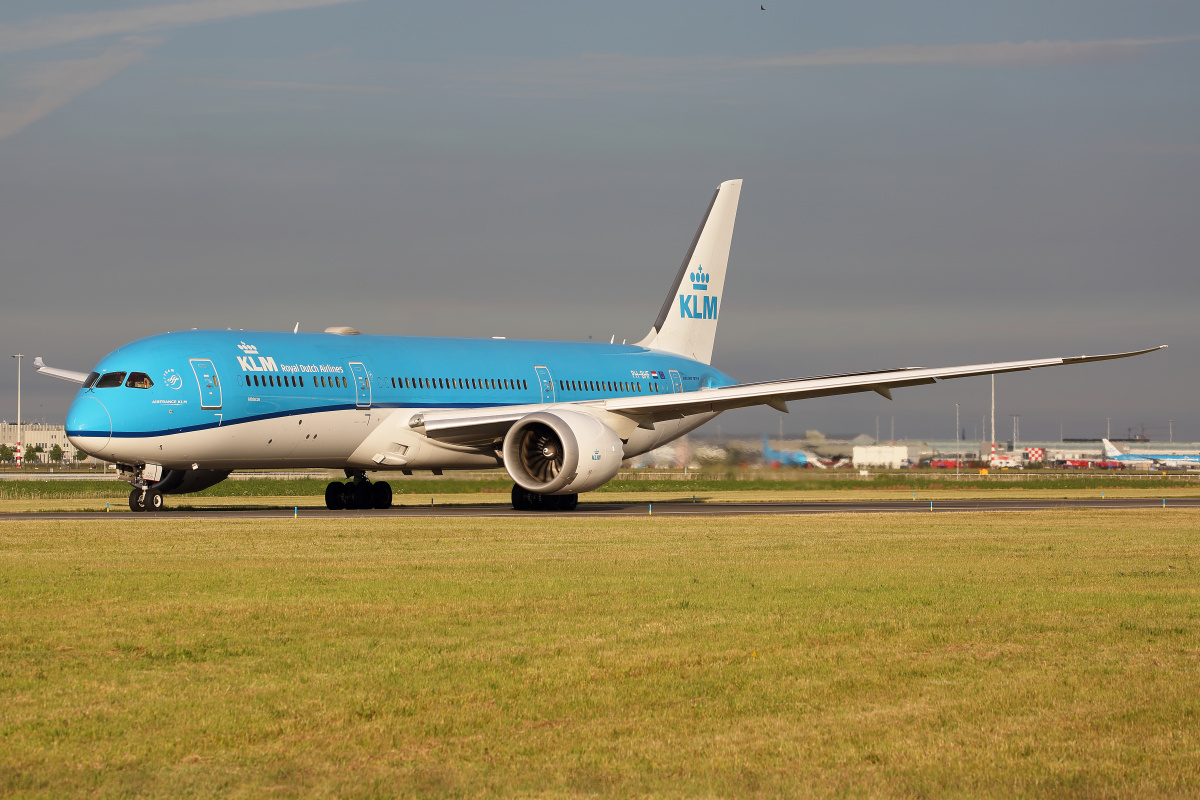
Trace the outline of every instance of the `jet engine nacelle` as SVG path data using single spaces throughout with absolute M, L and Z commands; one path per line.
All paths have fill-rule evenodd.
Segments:
M 536 412 L 521 418 L 509 429 L 503 444 L 504 465 L 512 478 L 522 488 L 539 494 L 556 495 L 574 494 L 595 489 L 615 476 L 624 457 L 621 439 L 615 431 L 591 416 L 571 410 L 557 409 L 553 411 Z

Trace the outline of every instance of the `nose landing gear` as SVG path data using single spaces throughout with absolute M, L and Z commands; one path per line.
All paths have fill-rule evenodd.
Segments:
M 129 504 L 131 511 L 137 512 L 148 511 L 162 511 L 164 507 L 164 498 L 162 492 L 152 487 L 136 488 L 131 491 L 129 498 Z
M 327 484 L 325 495 L 326 507 L 330 510 L 338 510 L 389 509 L 392 504 L 392 490 L 390 484 L 385 481 L 370 482 L 363 473 L 356 473 L 351 481 L 344 483 L 336 481 Z

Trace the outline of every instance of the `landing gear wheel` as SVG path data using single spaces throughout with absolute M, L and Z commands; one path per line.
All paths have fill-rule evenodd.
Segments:
M 514 485 L 511 494 L 513 510 L 524 511 L 528 511 L 533 510 L 533 505 L 531 499 L 531 493 L 518 485 Z
M 341 484 L 342 488 L 342 497 L 343 507 L 348 510 L 353 510 L 357 508 L 355 484 L 351 483 Z
M 373 500 L 373 491 L 372 484 L 366 481 L 351 484 L 354 497 L 355 509 L 368 509 L 372 508 Z
M 145 510 L 158 512 L 164 510 L 164 502 L 163 493 L 159 490 L 151 488 L 147 490 L 145 497 L 144 504 Z
M 327 485 L 325 492 L 325 503 L 328 510 L 341 510 L 346 507 L 343 498 L 343 491 L 344 485 L 339 482 L 332 482 Z
M 578 504 L 578 494 L 571 494 L 567 495 L 559 495 L 552 498 L 554 502 L 551 510 L 567 511 L 571 511 L 575 510 Z M 552 499 L 549 496 L 546 500 Z
M 372 504 L 374 509 L 387 509 L 391 507 L 392 503 L 392 489 L 389 483 L 385 481 L 379 481 L 372 484 Z
M 135 488 L 130 492 L 129 501 L 130 510 L 134 512 L 142 512 L 146 510 L 144 499 L 145 496 L 143 490 L 139 488 Z

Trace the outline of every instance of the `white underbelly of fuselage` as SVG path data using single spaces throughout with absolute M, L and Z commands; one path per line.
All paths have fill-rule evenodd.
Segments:
M 498 454 L 490 449 L 448 445 L 426 437 L 411 428 L 407 422 L 421 409 L 358 409 L 315 412 L 242 422 L 221 423 L 205 429 L 149 436 L 126 437 L 117 433 L 105 442 L 95 441 L 94 449 L 81 440 L 85 450 L 106 461 L 127 464 L 159 464 L 172 469 L 199 468 L 221 470 L 304 468 L 361 469 L 366 470 L 483 469 L 504 466 Z M 647 452 L 690 432 L 717 415 L 708 413 L 655 423 L 653 429 L 637 428 L 624 447 L 626 458 Z

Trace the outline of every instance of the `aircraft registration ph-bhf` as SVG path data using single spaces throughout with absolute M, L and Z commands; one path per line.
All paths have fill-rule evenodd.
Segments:
M 89 374 L 37 365 L 41 373 L 82 384 L 65 418 L 67 435 L 76 448 L 116 465 L 133 487 L 129 504 L 134 511 L 162 509 L 164 494 L 198 492 L 240 469 L 329 468 L 344 470 L 347 480 L 328 485 L 325 502 L 330 509 L 389 508 L 392 492 L 379 473 L 504 467 L 514 482 L 511 501 L 515 509 L 570 510 L 580 495 L 614 478 L 622 461 L 681 437 L 727 410 L 764 404 L 785 412 L 789 401 L 867 391 L 891 398 L 891 390 L 949 379 L 1127 357 L 1159 348 L 1123 353 L 935 368 L 913 367 L 742 384 L 710 364 L 742 181 L 731 179 L 718 187 L 648 335 L 636 344 L 362 335 L 350 328 L 331 328 L 322 333 L 198 330 L 162 334 L 130 343 L 105 356 Z

